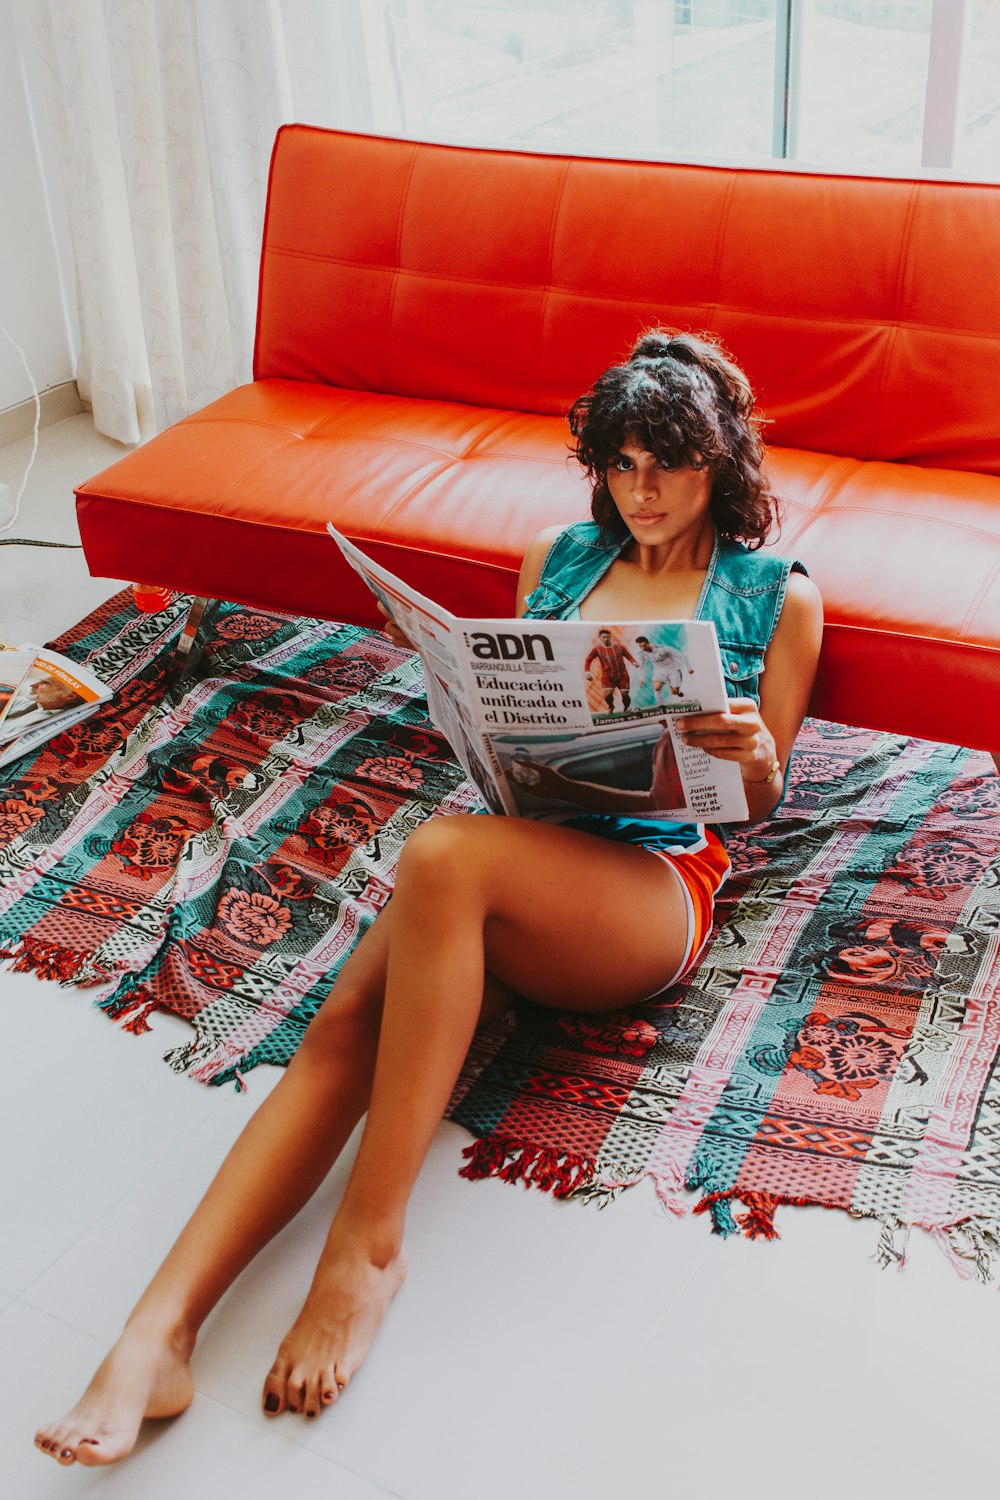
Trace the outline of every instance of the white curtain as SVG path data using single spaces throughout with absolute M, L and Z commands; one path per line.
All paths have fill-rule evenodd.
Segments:
M 250 378 L 262 223 L 270 149 L 279 124 L 294 118 L 364 129 L 374 124 L 365 87 L 370 26 L 363 25 L 360 0 L 30 0 L 34 36 L 41 60 L 68 208 L 76 271 L 81 347 L 77 379 L 82 397 L 92 403 L 96 428 L 126 444 L 144 439 Z M 290 56 L 306 113 L 294 110 Z

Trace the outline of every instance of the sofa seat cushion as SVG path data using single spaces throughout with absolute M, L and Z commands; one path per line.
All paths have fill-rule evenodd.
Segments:
M 566 422 L 559 418 L 273 379 L 238 388 L 85 483 L 76 493 L 87 560 L 93 574 L 162 582 L 178 590 L 330 619 L 377 623 L 372 599 L 338 557 L 324 529 L 328 519 L 412 584 L 460 614 L 510 614 L 519 561 L 531 537 L 544 526 L 569 523 L 588 514 L 588 491 L 569 454 Z M 773 447 L 770 457 L 786 513 L 776 550 L 801 557 L 823 593 L 828 625 L 813 710 L 829 717 L 940 738 L 941 694 L 955 701 L 956 742 L 1000 745 L 996 684 L 1000 678 L 1000 478 Z
M 331 520 L 380 561 L 457 612 L 510 614 L 518 562 L 532 536 L 545 525 L 578 520 L 588 514 L 588 491 L 568 453 L 566 423 L 554 418 L 274 380 L 241 387 L 171 428 L 82 486 L 76 495 L 89 568 L 95 575 L 134 577 L 136 555 L 148 557 L 148 576 L 177 589 L 324 618 L 376 622 L 372 597 L 341 562 L 324 526 Z M 268 532 L 281 544 L 269 547 Z

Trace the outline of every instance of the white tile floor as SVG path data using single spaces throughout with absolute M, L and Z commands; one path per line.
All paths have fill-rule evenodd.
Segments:
M 312 1425 L 290 1416 L 268 1424 L 259 1411 L 259 1383 L 300 1301 L 346 1172 L 338 1167 L 307 1212 L 268 1249 L 213 1315 L 195 1359 L 196 1401 L 185 1417 L 149 1432 L 118 1471 L 61 1470 L 32 1448 L 33 1426 L 70 1405 L 244 1120 L 277 1078 L 270 1068 L 253 1072 L 247 1096 L 176 1077 L 160 1059 L 187 1031 L 175 1017 L 154 1016 L 152 1036 L 132 1038 L 92 1008 L 88 994 L 2 971 L 0 1254 L 0 1475 L 3 1495 L 22 1500 L 95 1493 L 130 1500 L 246 1500 L 401 1497 L 407 1500 L 597 1500 L 597 1496 L 822 1497 L 983 1493 L 994 1484 L 1000 1298 L 958 1279 L 935 1246 L 915 1236 L 905 1272 L 880 1272 L 870 1259 L 876 1231 L 839 1213 L 784 1210 L 778 1245 L 714 1240 L 703 1221 L 666 1219 L 646 1186 L 632 1191 L 603 1213 L 492 1182 L 470 1185 L 456 1176 L 464 1132 L 443 1124 L 414 1196 L 408 1234 L 412 1270 L 363 1372 L 343 1402 Z M 51 637 L 119 586 L 87 577 L 80 554 L 0 547 L 0 635 L 7 639 Z M 16 534 L 76 540 L 71 487 L 121 452 L 79 416 L 47 429 Z M 0 449 L 0 479 L 16 488 L 30 445 Z

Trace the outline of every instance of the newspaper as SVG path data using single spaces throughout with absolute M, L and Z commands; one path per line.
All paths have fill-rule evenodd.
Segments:
M 25 643 L 17 647 L 0 645 L 0 767 L 8 764 L 92 713 L 112 696 L 111 690 L 87 669 L 49 648 Z
M 714 623 L 688 620 L 626 622 L 460 619 L 402 582 L 328 525 L 328 530 L 345 557 L 421 655 L 425 667 L 429 713 L 447 737 L 461 765 L 493 812 L 532 818 L 564 818 L 576 810 L 700 822 L 745 820 L 749 814 L 740 767 L 684 743 L 675 728 L 683 715 L 724 710 L 728 699 Z

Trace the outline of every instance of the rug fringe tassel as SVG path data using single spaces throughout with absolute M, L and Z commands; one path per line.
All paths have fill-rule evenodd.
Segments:
M 13 972 L 31 972 L 41 979 L 55 981 L 61 985 L 87 987 L 108 982 L 114 975 L 94 965 L 92 952 L 77 950 L 27 934 L 11 945 L 0 948 L 0 961 L 7 962 Z
M 965 1280 L 975 1277 L 984 1285 L 995 1284 L 997 1257 L 1000 1252 L 1000 1220 L 969 1217 L 950 1224 L 934 1228 L 931 1232 L 948 1257 L 957 1273 Z
M 911 1226 L 890 1215 L 877 1221 L 882 1226 L 873 1257 L 882 1270 L 894 1265 L 901 1270 L 906 1262 L 908 1244 Z
M 660 1205 L 676 1215 L 701 1214 L 709 1216 L 713 1232 L 724 1238 L 736 1234 L 752 1240 L 781 1238 L 774 1219 L 779 1206 L 835 1208 L 806 1196 L 714 1187 L 720 1176 L 719 1164 L 705 1156 L 694 1160 L 685 1179 L 678 1169 L 618 1179 L 606 1171 L 598 1175 L 594 1159 L 539 1146 L 518 1137 L 484 1136 L 463 1149 L 466 1164 L 458 1174 L 471 1181 L 491 1176 L 507 1182 L 539 1187 L 559 1198 L 572 1198 L 604 1208 L 646 1175 L 652 1175 Z M 926 1226 L 964 1280 L 977 1277 L 983 1284 L 993 1284 L 1000 1269 L 1000 1219 L 969 1217 L 944 1226 Z M 852 1217 L 872 1219 L 880 1228 L 872 1259 L 882 1268 L 904 1268 L 912 1225 L 892 1214 L 879 1215 L 850 1209 Z M 701 1188 L 703 1195 L 694 1205 L 684 1192 Z
M 667 1172 L 658 1169 L 652 1173 L 656 1194 L 661 1207 L 677 1217 L 687 1217 L 694 1210 L 690 1197 L 686 1192 L 683 1174 L 679 1166 L 674 1166 Z
M 517 1137 L 479 1137 L 462 1151 L 467 1163 L 458 1174 L 471 1181 L 491 1177 L 510 1183 L 522 1182 L 525 1187 L 533 1186 L 558 1198 L 592 1195 L 599 1200 L 612 1201 L 623 1185 L 604 1186 L 594 1181 L 595 1165 L 592 1159 L 581 1154 L 562 1152 L 554 1148 L 540 1146 Z
M 102 1002 L 100 1006 L 112 1020 L 120 1022 L 122 1029 L 135 1035 L 139 1035 L 150 1031 L 149 1017 L 158 1007 L 158 1003 L 147 988 L 141 985 L 122 987 L 114 996 Z

